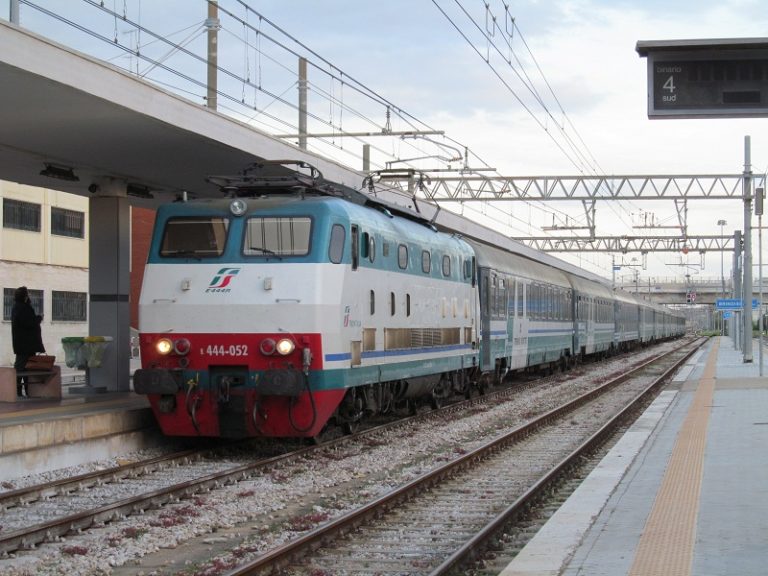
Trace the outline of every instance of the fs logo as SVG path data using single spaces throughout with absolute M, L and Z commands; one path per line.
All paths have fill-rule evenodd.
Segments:
M 240 272 L 240 268 L 221 268 L 211 281 L 205 292 L 207 293 L 214 292 L 230 292 L 231 288 L 228 288 L 233 278 Z

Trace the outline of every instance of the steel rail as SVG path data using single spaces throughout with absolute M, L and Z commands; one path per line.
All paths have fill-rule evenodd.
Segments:
M 201 450 L 186 450 L 175 453 L 156 457 L 141 461 L 86 473 L 67 478 L 63 478 L 42 484 L 25 487 L 0 493 L 0 510 L 6 510 L 13 507 L 25 505 L 40 500 L 47 499 L 91 487 L 116 482 L 127 477 L 136 477 L 160 469 L 165 465 L 170 466 L 177 462 L 189 462 L 198 455 L 201 459 L 206 452 Z
M 493 401 L 497 396 L 511 393 L 509 387 L 447 405 L 434 411 L 404 418 L 362 430 L 355 434 L 339 437 L 322 443 L 264 459 L 136 496 L 120 500 L 100 507 L 63 517 L 44 523 L 5 533 L 0 533 L 0 554 L 6 554 L 60 538 L 72 532 L 85 530 L 95 525 L 106 523 L 152 508 L 157 508 L 190 496 L 249 478 L 267 467 L 301 457 L 315 450 L 335 447 L 390 428 L 407 425 L 416 421 L 445 415 L 457 410 Z M 137 476 L 158 468 L 164 456 L 121 467 L 88 473 L 71 478 L 7 492 L 0 495 L 0 510 L 32 503 L 38 500 L 65 494 L 73 490 L 108 483 L 132 475 Z M 191 458 L 195 450 L 171 455 L 181 460 Z
M 620 411 L 616 414 L 597 431 L 570 454 L 564 458 L 515 501 L 459 548 L 448 558 L 428 575 L 430 576 L 443 576 L 456 570 L 476 557 L 479 550 L 484 549 L 488 542 L 511 521 L 520 516 L 565 473 L 586 454 L 590 453 L 618 428 L 633 410 L 666 381 L 706 340 L 702 337 L 699 341 L 687 344 L 692 349 L 667 369 Z M 680 351 L 685 345 L 670 352 L 670 355 Z
M 635 375 L 640 371 L 683 348 L 691 345 L 691 341 L 662 356 L 656 356 L 642 363 L 630 371 L 610 380 L 527 423 L 523 424 L 469 452 L 426 473 L 363 506 L 308 532 L 297 539 L 287 542 L 249 562 L 226 573 L 225 576 L 252 576 L 281 570 L 291 563 L 294 559 L 323 546 L 324 544 L 352 531 L 365 522 L 383 515 L 400 503 L 410 499 L 493 454 L 502 450 L 508 445 L 516 443 L 566 414 L 587 403 Z

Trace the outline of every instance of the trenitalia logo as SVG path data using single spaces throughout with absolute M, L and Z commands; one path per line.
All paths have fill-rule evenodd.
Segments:
M 230 292 L 230 288 L 228 288 L 233 278 L 240 272 L 240 268 L 221 268 L 211 281 L 205 293 L 214 292 Z

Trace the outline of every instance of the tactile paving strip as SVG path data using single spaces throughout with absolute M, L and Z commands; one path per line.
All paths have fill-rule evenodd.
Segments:
M 696 535 L 696 524 L 698 515 L 707 429 L 715 386 L 715 372 L 720 340 L 715 340 L 702 376 L 672 452 L 667 469 L 639 542 L 629 576 L 686 576 L 690 574 Z

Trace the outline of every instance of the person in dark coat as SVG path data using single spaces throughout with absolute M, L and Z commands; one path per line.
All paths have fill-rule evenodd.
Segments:
M 42 340 L 41 329 L 42 316 L 36 314 L 32 306 L 27 287 L 23 286 L 16 289 L 14 295 L 14 302 L 12 310 L 12 344 L 15 355 L 14 368 L 18 371 L 24 370 L 29 358 L 40 352 L 45 352 Z M 17 395 L 22 396 L 22 386 L 26 387 L 26 380 L 22 377 L 17 377 Z

